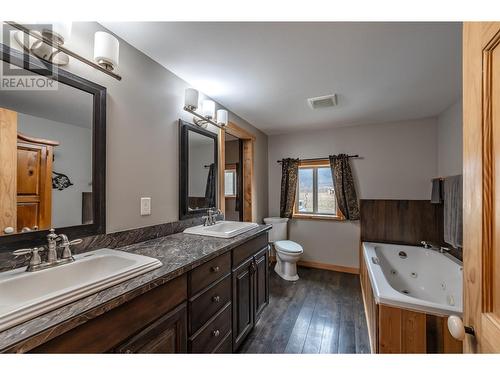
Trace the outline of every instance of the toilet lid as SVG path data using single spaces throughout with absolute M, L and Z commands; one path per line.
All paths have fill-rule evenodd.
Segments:
M 288 253 L 301 253 L 304 251 L 303 250 L 302 246 L 295 242 L 288 240 L 283 240 L 281 241 L 276 241 L 274 244 L 277 250 Z

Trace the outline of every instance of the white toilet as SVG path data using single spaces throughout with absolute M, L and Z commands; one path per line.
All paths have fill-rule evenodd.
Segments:
M 282 278 L 288 281 L 295 281 L 299 279 L 296 264 L 300 258 L 303 252 L 302 246 L 295 242 L 287 240 L 287 226 L 288 218 L 272 217 L 263 219 L 266 224 L 271 224 L 272 228 L 269 233 L 269 241 L 273 243 L 277 262 L 275 268 L 275 272 Z

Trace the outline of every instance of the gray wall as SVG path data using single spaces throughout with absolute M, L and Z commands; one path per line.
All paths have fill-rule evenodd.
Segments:
M 462 102 L 462 98 L 461 98 L 438 116 L 438 175 L 444 177 L 453 175 L 462 174 L 462 160 L 463 150 L 462 127 L 463 123 Z
M 58 146 L 54 148 L 54 156 L 53 171 L 68 175 L 73 185 L 61 191 L 52 188 L 52 226 L 56 228 L 82 224 L 82 192 L 92 192 L 92 179 L 91 167 L 92 155 L 92 134 L 90 128 L 67 124 L 28 115 L 18 112 L 18 130 L 27 135 L 61 142 Z
M 120 39 L 120 66 L 118 71 L 123 77 L 122 81 L 118 81 L 86 65 L 72 59 L 67 70 L 106 87 L 108 91 L 107 102 L 107 232 L 112 232 L 178 220 L 178 127 L 177 122 L 179 118 L 191 122 L 192 116 L 182 110 L 184 102 L 184 90 L 190 85 L 124 41 Z M 267 136 L 233 113 L 229 113 L 229 120 L 250 131 L 256 135 L 255 154 L 255 184 L 254 217 L 260 221 L 267 213 Z M 94 32 L 105 29 L 96 23 L 74 22 L 72 34 L 67 46 L 84 56 L 92 59 Z M 140 217 L 140 196 L 148 196 L 152 198 L 152 215 Z
M 269 137 L 269 213 L 273 216 L 279 216 L 279 205 L 281 170 L 276 160 L 286 157 L 315 158 L 341 153 L 359 154 L 361 159 L 353 159 L 351 164 L 357 185 L 359 199 L 430 199 L 431 178 L 437 174 L 437 119 L 425 119 L 420 120 L 385 124 L 344 127 L 321 131 L 303 132 Z M 299 242 L 304 248 L 304 260 L 351 267 L 358 267 L 359 235 L 359 224 L 355 222 L 348 222 L 301 220 L 290 220 L 289 231 L 290 239 Z

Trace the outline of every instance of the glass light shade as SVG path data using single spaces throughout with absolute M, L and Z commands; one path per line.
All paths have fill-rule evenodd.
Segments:
M 111 70 L 117 66 L 119 61 L 119 42 L 117 38 L 110 34 L 102 31 L 95 32 L 94 41 L 94 59 L 98 64 L 106 66 L 107 69 L 111 68 Z
M 198 106 L 198 100 L 199 94 L 197 90 L 192 88 L 187 88 L 185 91 L 185 107 L 187 107 L 191 109 L 192 110 L 196 110 Z
M 220 110 L 217 110 L 217 122 L 219 125 L 226 126 L 228 123 L 228 114 L 227 110 L 222 109 L 218 109 Z
M 57 22 L 48 22 L 52 27 L 47 27 L 42 30 L 42 33 L 46 35 L 50 38 L 55 39 L 60 44 L 62 44 L 70 38 L 72 27 L 72 21 L 59 21 Z
M 207 118 L 212 119 L 214 118 L 215 114 L 215 102 L 214 102 L 211 100 L 203 100 L 202 109 L 202 115 Z

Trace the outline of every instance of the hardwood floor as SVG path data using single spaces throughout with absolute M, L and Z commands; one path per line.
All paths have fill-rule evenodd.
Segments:
M 368 335 L 359 280 L 359 276 L 331 271 L 312 269 L 300 267 L 299 272 L 300 279 L 296 282 L 287 282 L 281 278 L 270 268 L 270 304 L 265 309 L 255 328 L 240 348 L 240 353 L 370 353 Z

